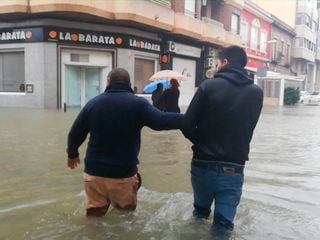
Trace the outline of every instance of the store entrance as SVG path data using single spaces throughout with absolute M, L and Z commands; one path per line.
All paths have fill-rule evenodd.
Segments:
M 82 107 L 91 99 L 96 96 L 101 92 L 101 88 L 100 84 L 101 80 L 102 68 L 97 67 L 93 67 L 77 66 L 67 65 L 65 69 L 65 84 L 66 94 L 65 98 L 67 107 Z
M 112 69 L 113 61 L 113 53 L 105 51 L 93 51 L 78 49 L 69 49 L 61 48 L 61 92 L 61 105 L 68 108 L 73 107 L 83 107 L 91 99 L 103 92 L 106 86 L 106 77 Z

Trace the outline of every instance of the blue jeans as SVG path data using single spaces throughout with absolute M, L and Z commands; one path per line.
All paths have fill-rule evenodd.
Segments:
M 212 166 L 218 166 L 217 170 L 212 167 L 208 168 L 191 165 L 191 179 L 194 195 L 194 207 L 193 216 L 197 218 L 208 218 L 211 211 L 211 206 L 214 200 L 213 229 L 220 230 L 227 230 L 232 231 L 234 225 L 233 222 L 236 214 L 236 210 L 241 198 L 244 177 L 243 173 L 233 172 L 231 171 L 225 172 L 223 166 L 227 166 L 229 170 L 234 167 L 243 170 L 244 166 L 225 162 L 212 162 Z M 208 163 L 208 161 L 204 161 L 196 160 L 201 162 Z

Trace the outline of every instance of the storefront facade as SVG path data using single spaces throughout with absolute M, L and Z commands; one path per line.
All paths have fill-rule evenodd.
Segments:
M 0 22 L 0 107 L 25 107 L 48 108 L 81 107 L 91 98 L 104 91 L 106 84 L 106 76 L 110 70 L 116 67 L 122 67 L 129 71 L 131 78 L 132 88 L 138 94 L 150 99 L 150 95 L 143 94 L 143 87 L 149 83 L 149 79 L 152 74 L 163 69 L 172 69 L 185 75 L 186 79 L 181 82 L 180 93 L 180 105 L 188 105 L 192 98 L 196 88 L 206 77 L 207 70 L 213 70 L 213 56 L 207 56 L 206 46 L 240 45 L 240 36 L 228 30 L 211 15 L 202 16 L 202 6 L 200 1 L 192 1 L 185 5 L 178 1 L 147 1 L 143 0 L 129 1 L 112 1 L 99 4 L 91 0 L 75 1 L 62 0 L 58 1 L 51 0 L 37 1 L 15 0 L 0 2 L 0 18 L 4 20 Z M 162 63 L 163 54 L 170 54 L 169 63 Z M 210 12 L 210 4 L 207 4 L 207 12 Z M 168 49 L 169 43 L 176 48 Z
M 83 107 L 89 99 L 103 92 L 106 86 L 106 76 L 115 66 L 127 69 L 131 77 L 132 86 L 138 93 L 142 93 L 143 86 L 148 83 L 148 78 L 155 72 L 159 70 L 159 60 L 161 48 L 160 41 L 134 35 L 121 33 L 119 27 L 117 32 L 105 31 L 94 31 L 83 29 L 45 26 L 41 27 L 15 28 L 8 28 L 0 30 L 0 55 L 2 70 L 0 100 L 0 106 L 53 108 L 72 107 Z
M 183 43 L 176 41 L 173 39 L 164 43 L 163 52 L 167 59 L 167 62 L 162 62 L 161 69 L 171 69 L 180 73 L 184 76 L 184 79 L 180 81 L 180 89 L 179 106 L 188 106 L 195 92 L 196 86 L 196 79 L 199 78 L 199 74 L 202 70 L 202 66 L 197 68 L 201 62 L 201 47 L 197 47 L 195 43 L 193 46 L 191 42 Z

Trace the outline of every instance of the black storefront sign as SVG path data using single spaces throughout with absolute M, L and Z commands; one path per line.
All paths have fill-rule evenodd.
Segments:
M 66 43 L 99 46 L 127 48 L 138 50 L 148 51 L 153 52 L 160 53 L 161 49 L 161 45 L 159 41 L 157 41 L 130 35 L 107 32 L 88 31 L 76 29 L 72 29 L 53 27 L 37 27 L 33 28 L 24 28 L 6 29 L 0 30 L 0 43 L 41 42 L 47 42 Z
M 121 35 L 117 34 L 101 32 L 95 32 L 69 29 L 55 28 L 45 28 L 45 41 L 54 42 L 67 43 L 71 43 L 75 44 L 79 43 L 88 45 L 113 46 L 123 47 L 124 41 L 123 37 Z
M 24 28 L 18 29 L 20 28 L 8 29 L 0 29 L 0 43 L 12 43 L 31 42 L 39 42 L 43 41 L 43 29 L 40 27 L 36 28 Z
M 139 37 L 122 34 L 106 32 L 87 31 L 75 29 L 71 29 L 59 28 L 51 27 L 53 28 L 45 28 L 45 41 L 54 42 L 70 43 L 77 44 L 81 44 L 99 46 L 117 47 L 148 51 L 160 53 L 161 48 L 160 42 Z

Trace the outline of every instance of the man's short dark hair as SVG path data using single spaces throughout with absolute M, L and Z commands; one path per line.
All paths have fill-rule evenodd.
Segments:
M 222 61 L 225 59 L 227 59 L 230 64 L 237 64 L 243 67 L 245 67 L 247 63 L 247 55 L 244 49 L 238 46 L 232 46 L 221 49 L 218 53 L 218 58 Z
M 130 76 L 126 69 L 120 68 L 114 68 L 108 75 L 109 83 L 112 84 L 110 83 L 120 82 L 126 84 L 130 86 L 131 84 L 130 80 Z

